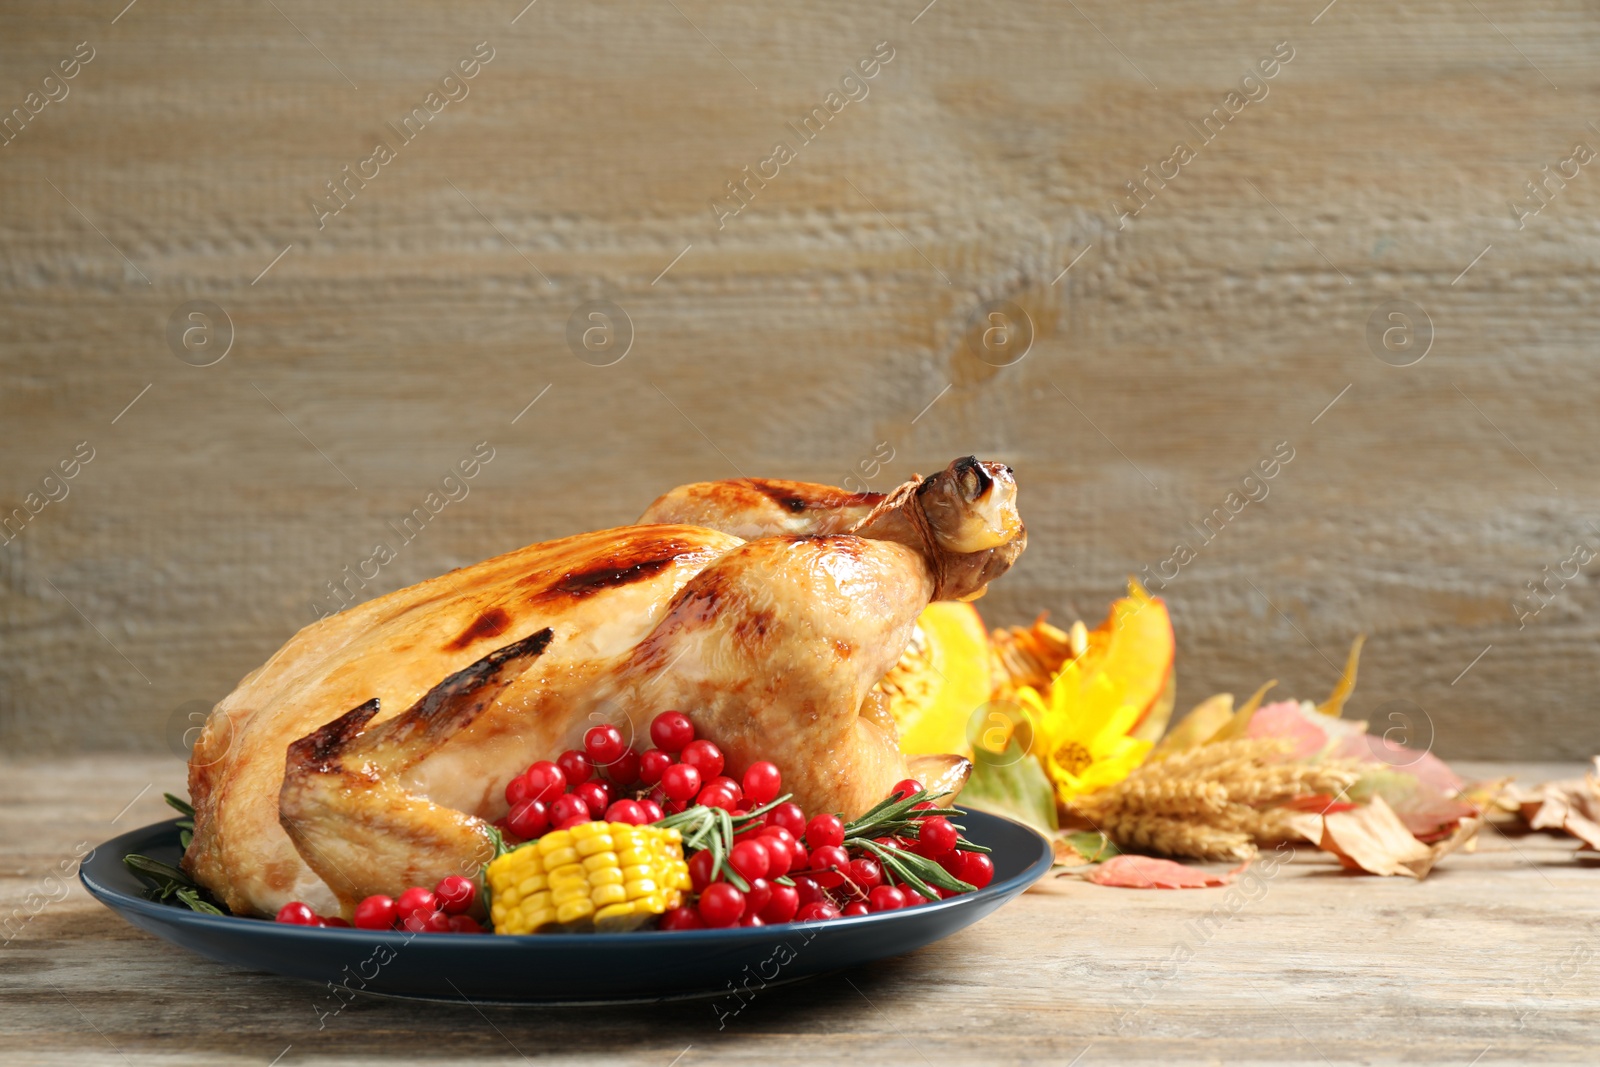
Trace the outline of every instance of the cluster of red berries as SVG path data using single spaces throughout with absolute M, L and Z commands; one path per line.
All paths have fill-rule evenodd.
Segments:
M 475 881 L 459 875 L 451 875 L 443 879 L 431 890 L 424 887 L 410 887 L 395 898 L 383 895 L 368 896 L 356 906 L 353 924 L 338 917 L 321 917 L 307 904 L 297 901 L 285 905 L 276 916 L 276 922 L 321 927 L 353 927 L 370 930 L 405 930 L 411 932 L 485 933 L 483 926 L 469 914 L 477 900 L 478 886 Z
M 755 926 L 868 914 L 921 904 L 931 899 L 895 876 L 871 850 L 853 839 L 847 847 L 846 825 L 836 813 L 808 817 L 796 803 L 772 804 L 781 795 L 782 775 L 772 762 L 754 762 L 737 781 L 724 775 L 725 755 L 710 740 L 696 739 L 694 724 L 680 711 L 657 714 L 648 731 L 654 747 L 640 753 L 632 750 L 614 725 L 598 725 L 585 732 L 582 750 L 566 750 L 556 760 L 535 762 L 505 787 L 508 815 L 494 824 L 515 844 L 596 819 L 644 826 L 698 805 L 745 817 L 718 871 L 711 849 L 696 851 L 687 860 L 694 896 L 661 916 L 661 930 Z M 354 926 L 360 929 L 482 933 L 484 928 L 471 916 L 480 888 L 473 880 L 453 874 L 431 889 L 411 887 L 395 898 L 371 895 L 354 909 Z M 915 816 L 918 810 L 938 807 L 925 800 L 894 824 L 902 836 L 872 837 L 872 845 L 889 854 L 909 852 L 938 864 L 956 880 L 981 889 L 992 881 L 995 869 L 988 855 L 960 847 L 959 829 L 942 815 Z M 311 926 L 350 926 L 343 919 L 318 917 L 309 906 L 295 901 L 278 912 L 277 921 Z M 908 779 L 895 785 L 893 796 L 905 802 L 923 791 L 921 783 Z M 941 898 L 956 895 L 954 890 L 934 888 Z
M 696 740 L 694 724 L 679 711 L 657 714 L 648 731 L 655 746 L 641 753 L 629 748 L 620 731 L 613 725 L 598 725 L 585 732 L 582 750 L 567 750 L 554 761 L 536 761 L 507 785 L 505 795 L 510 811 L 497 825 L 510 837 L 524 842 L 546 833 L 596 819 L 644 826 L 695 804 L 742 812 L 776 799 L 782 781 L 777 768 L 769 762 L 757 762 L 747 769 L 740 782 L 722 775 L 726 758 L 710 740 Z
M 666 930 L 766 925 L 794 921 L 813 921 L 893 910 L 925 902 L 928 898 L 909 886 L 896 886 L 882 864 L 864 848 L 847 849 L 845 825 L 838 815 L 824 813 L 808 819 L 799 806 L 787 801 L 764 813 L 737 834 L 725 863 L 750 887 L 743 891 L 726 879 L 712 880 L 711 852 L 699 851 L 689 860 L 690 874 L 699 901 L 666 912 L 659 927 Z M 941 815 L 919 819 L 916 839 L 874 838 L 879 847 L 913 852 L 934 861 L 959 880 L 981 889 L 992 881 L 995 869 L 987 854 L 957 849 L 959 830 Z M 923 790 L 921 784 L 908 778 L 895 786 L 894 795 L 906 799 Z M 955 895 L 953 891 L 938 889 L 941 898 Z M 793 884 L 784 885 L 773 880 L 782 878 Z

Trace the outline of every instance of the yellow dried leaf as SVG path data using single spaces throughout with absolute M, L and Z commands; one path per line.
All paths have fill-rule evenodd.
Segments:
M 1244 738 L 1251 719 L 1260 706 L 1266 693 L 1278 683 L 1274 678 L 1268 681 L 1257 690 L 1246 703 L 1233 714 L 1232 718 L 1209 739 L 1207 743 Z
M 1233 717 L 1233 696 L 1229 693 L 1221 693 L 1208 698 L 1193 709 L 1156 745 L 1149 758 L 1150 763 L 1192 750 L 1210 738 Z
M 1342 713 L 1343 707 L 1356 685 L 1358 663 L 1365 638 L 1365 634 L 1358 634 L 1352 643 L 1345 668 L 1338 682 L 1327 700 L 1318 706 L 1318 712 L 1338 719 Z

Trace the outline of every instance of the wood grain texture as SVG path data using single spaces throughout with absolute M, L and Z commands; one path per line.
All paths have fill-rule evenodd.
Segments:
M 1226 921 L 1207 920 L 1229 891 L 1119 891 L 1061 878 L 1028 893 L 982 923 L 911 955 L 755 996 L 723 1029 L 711 1003 L 541 1011 L 358 998 L 318 1029 L 319 986 L 214 964 L 137 931 L 94 902 L 80 886 L 38 912 L 0 951 L 0 993 L 7 1064 L 434 1063 L 442 1056 L 469 1062 L 603 1062 L 651 1067 L 721 1063 L 1069 1063 L 1292 1063 L 1587 1064 L 1600 1037 L 1593 866 L 1574 858 L 1572 839 L 1485 831 L 1478 853 L 1450 855 L 1424 883 L 1346 874 L 1326 855 L 1305 849 L 1259 884 L 1242 886 L 1243 905 Z M 0 915 L 10 915 L 76 847 L 169 815 L 158 795 L 183 781 L 176 761 L 155 757 L 92 756 L 0 765 Z M 1524 783 L 1580 772 L 1578 765 L 1463 767 L 1474 774 L 1516 773 Z
M 495 460 L 360 592 L 370 596 L 531 541 L 628 521 L 668 486 L 741 473 L 839 482 L 887 443 L 876 489 L 970 451 L 1017 467 L 1031 550 L 982 605 L 994 625 L 1043 610 L 1096 620 L 1128 574 L 1159 568 L 1181 541 L 1196 553 L 1165 589 L 1180 630 L 1180 704 L 1279 677 L 1287 694 L 1321 697 L 1356 631 L 1373 635 L 1352 714 L 1385 718 L 1388 701 L 1411 700 L 1441 754 L 1581 758 L 1600 748 L 1600 600 L 1589 566 L 1522 626 L 1511 600 L 1600 536 L 1593 500 L 1598 177 L 1584 167 L 1520 228 L 1509 204 L 1581 144 L 1600 145 L 1596 10 L 1587 4 L 1263 5 L 1195 2 L 897 6 L 590 3 L 343 4 L 144 1 L 133 4 L 11 2 L 0 13 L 0 109 L 21 106 L 80 41 L 95 49 L 70 86 L 0 148 L 0 514 L 9 515 L 81 441 L 96 457 L 0 551 L 0 741 L 9 751 L 167 749 L 189 701 L 214 702 L 286 639 L 480 440 Z M 1391 297 L 1421 305 L 1434 327 L 1427 358 L 1407 368 L 1380 362 L 1366 344 L 1368 316 Z M 203 369 L 174 358 L 167 319 L 193 299 L 221 305 L 235 333 L 227 358 Z M 568 318 L 597 298 L 625 308 L 635 337 L 621 363 L 592 367 L 567 347 Z M 975 316 L 993 299 L 1025 308 L 1037 335 L 1025 359 L 997 368 L 974 356 Z M 392 131 L 482 41 L 494 56 L 409 144 Z M 1296 457 L 1207 543 L 1195 529 L 1281 441 Z M 791 131 L 883 40 L 894 56 L 809 142 Z M 1208 143 L 1194 131 L 1281 41 L 1294 55 Z M 320 227 L 312 203 L 383 138 L 395 154 Z M 710 205 L 782 140 L 796 155 L 731 218 Z M 1126 184 L 1157 170 L 1183 140 L 1194 154 L 1134 218 Z

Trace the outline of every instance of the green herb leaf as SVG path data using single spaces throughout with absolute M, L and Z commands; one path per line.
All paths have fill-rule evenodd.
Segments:
M 163 795 L 166 802 L 173 808 L 185 816 L 192 818 L 195 814 L 195 810 L 189 802 L 171 793 L 164 793 Z
M 902 882 L 910 886 L 921 895 L 929 899 L 939 899 L 939 895 L 932 886 L 960 893 L 975 891 L 976 887 L 954 877 L 939 864 L 922 856 L 904 850 L 882 846 L 869 839 L 857 841 L 857 845 L 872 854 Z
M 1054 788 L 1042 768 L 1013 739 L 1002 753 L 995 754 L 978 745 L 975 751 L 975 767 L 961 795 L 962 802 L 974 808 L 1017 819 L 1048 834 L 1058 830 Z
M 191 844 L 193 837 L 193 833 L 191 829 L 181 829 L 179 837 L 181 846 L 186 852 Z
M 1064 834 L 1064 839 L 1089 863 L 1101 863 L 1122 853 L 1102 831 L 1083 831 Z
M 227 914 L 203 899 L 197 889 L 178 889 L 175 894 L 177 898 L 188 906 L 191 910 L 201 913 L 222 916 Z
M 149 892 L 155 900 L 164 901 L 173 896 L 192 910 L 208 914 L 227 915 L 207 898 L 206 891 L 195 883 L 180 869 L 139 854 L 127 854 L 122 861 L 131 871 L 152 887 Z

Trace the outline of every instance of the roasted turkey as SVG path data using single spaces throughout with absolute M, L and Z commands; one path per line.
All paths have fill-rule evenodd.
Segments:
M 614 723 L 643 749 L 650 720 L 663 709 L 682 709 L 726 753 L 731 771 L 770 758 L 803 808 L 858 814 L 909 773 L 892 722 L 872 689 L 906 649 L 918 614 L 933 599 L 973 598 L 1011 565 L 1026 544 L 1010 468 L 968 457 L 886 494 L 853 494 L 822 485 L 753 479 L 687 485 L 659 498 L 634 525 L 536 544 L 377 598 L 305 627 L 214 708 L 191 757 L 188 783 L 197 816 L 183 867 L 237 914 L 271 914 L 289 900 L 304 900 L 320 914 L 348 914 L 359 899 L 474 871 L 491 853 L 487 821 L 506 815 L 505 785 L 532 762 L 580 745 L 583 731 L 600 721 Z M 925 780 L 953 790 L 964 780 L 966 763 L 954 756 L 915 768 Z

